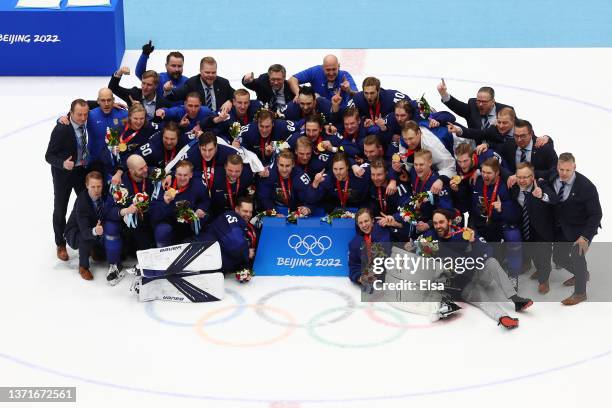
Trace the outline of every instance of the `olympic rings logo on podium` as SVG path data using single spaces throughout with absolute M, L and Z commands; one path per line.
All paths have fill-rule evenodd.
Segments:
M 318 239 L 311 235 L 305 235 L 303 238 L 296 234 L 292 234 L 288 239 L 287 243 L 290 248 L 294 250 L 298 255 L 303 256 L 309 253 L 314 256 L 320 256 L 326 251 L 331 248 L 332 242 L 331 238 L 325 235 L 318 238 Z

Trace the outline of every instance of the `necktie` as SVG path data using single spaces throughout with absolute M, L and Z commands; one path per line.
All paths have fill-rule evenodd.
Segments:
M 520 162 L 522 163 L 527 161 L 526 152 L 527 150 L 524 148 L 519 149 L 521 150 Z
M 561 186 L 558 192 L 559 201 L 564 201 L 564 197 L 565 189 L 567 183 L 562 181 L 561 182 Z
M 530 224 L 529 215 L 527 207 L 527 203 L 529 191 L 525 191 L 522 192 L 524 196 L 524 200 L 522 208 L 522 221 L 521 228 L 522 236 L 524 241 L 529 241 L 530 237 Z
M 99 220 L 101 219 L 102 211 L 102 203 L 100 199 L 98 199 L 94 201 L 94 205 L 97 219 Z
M 87 141 L 86 134 L 85 130 L 83 126 L 79 126 L 78 130 L 79 130 L 80 145 L 81 165 L 84 165 L 87 159 Z
M 208 87 L 204 89 L 206 90 L 205 94 L 205 103 L 208 108 L 212 110 L 212 93 L 213 91 L 211 87 Z
M 488 115 L 483 115 L 481 116 L 482 124 L 482 128 L 483 130 L 488 128 L 489 126 L 490 128 L 490 124 L 489 120 Z

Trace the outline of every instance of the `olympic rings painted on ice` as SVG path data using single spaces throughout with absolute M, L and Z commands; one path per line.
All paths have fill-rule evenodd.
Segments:
M 407 330 L 406 328 L 398 328 L 397 333 L 381 341 L 366 343 L 358 343 L 352 344 L 335 342 L 322 337 L 315 331 L 316 323 L 317 321 L 327 315 L 343 309 L 341 306 L 340 308 L 329 309 L 319 313 L 313 317 L 309 323 L 308 331 L 311 336 L 312 337 L 324 344 L 344 348 L 360 348 L 377 347 L 394 341 L 400 338 Z M 375 308 L 394 317 L 401 323 L 405 323 L 403 316 L 398 312 L 391 309 L 384 309 L 377 306 L 365 305 L 357 305 L 356 308 L 360 309 Z
M 456 315 L 451 316 L 445 319 L 441 319 L 434 322 L 429 323 L 417 324 L 413 324 L 408 322 L 404 323 L 397 323 L 386 320 L 382 318 L 376 313 L 374 312 L 375 308 L 371 307 L 365 307 L 365 314 L 373 321 L 382 325 L 395 328 L 414 329 L 426 329 L 443 326 L 453 320 L 454 320 Z
M 226 293 L 228 293 L 233 296 L 236 301 L 238 307 L 228 316 L 207 322 L 207 326 L 210 326 L 226 322 L 237 317 L 245 311 L 245 299 L 240 293 L 235 290 L 229 288 L 225 288 Z M 180 327 L 193 327 L 194 323 L 183 322 L 168 320 L 159 316 L 155 310 L 155 301 L 151 302 L 146 302 L 145 309 L 146 314 L 155 321 L 165 324 Z
M 346 311 L 339 316 L 326 322 L 319 323 L 319 326 L 337 322 L 349 317 L 353 313 L 356 303 L 350 295 L 340 290 L 330 287 L 308 286 L 297 286 L 280 289 L 272 292 L 260 298 L 255 304 L 259 306 L 266 306 L 266 302 L 270 300 L 271 298 L 284 293 L 299 290 L 319 290 L 331 293 L 338 296 L 343 299 L 347 304 L 343 307 Z M 265 320 L 276 325 L 306 328 L 310 327 L 308 323 L 304 324 L 296 323 L 288 323 L 277 320 L 271 317 L 262 309 L 256 309 L 256 313 Z
M 204 327 L 210 318 L 227 310 L 237 307 L 252 308 L 256 310 L 263 307 L 268 309 L 273 312 L 277 313 L 287 319 L 291 323 L 295 323 L 295 318 L 288 312 L 282 309 L 270 306 L 247 304 L 244 305 L 231 305 L 209 312 L 199 319 L 195 326 L 196 332 L 202 339 L 219 345 L 233 347 L 253 347 L 264 346 L 276 343 L 288 337 L 296 328 L 292 326 L 287 326 L 281 334 L 267 340 L 248 342 L 234 342 L 217 339 L 205 332 Z
M 327 250 L 331 248 L 332 242 L 331 238 L 325 235 L 318 238 L 318 239 L 311 235 L 307 235 L 302 238 L 298 234 L 293 234 L 288 238 L 287 243 L 290 248 L 294 250 L 298 255 L 303 256 L 307 255 L 309 253 L 314 256 L 320 256 Z

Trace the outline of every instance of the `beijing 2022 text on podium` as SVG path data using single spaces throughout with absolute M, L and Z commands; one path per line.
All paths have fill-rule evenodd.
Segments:
M 65 0 L 61 0 L 59 8 L 29 8 L 17 7 L 18 0 L 5 0 L 0 2 L 0 75 L 5 76 L 102 76 L 111 75 L 120 65 L 125 49 L 125 42 L 123 0 L 111 0 L 109 6 L 70 7 Z

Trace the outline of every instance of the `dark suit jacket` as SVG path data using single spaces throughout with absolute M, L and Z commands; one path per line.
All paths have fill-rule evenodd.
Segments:
M 553 188 L 544 179 L 536 180 L 538 185 L 548 197 L 549 201 L 545 202 L 537 198 L 530 194 L 528 194 L 525 201 L 527 208 L 531 229 L 535 231 L 541 242 L 554 242 L 554 206 L 558 203 L 558 198 Z M 511 197 L 516 201 L 518 206 L 522 209 L 518 201 L 518 197 L 520 193 L 520 187 L 516 183 L 510 190 Z
M 532 136 L 533 148 L 531 154 L 531 163 L 535 169 L 535 175 L 536 179 L 543 178 L 548 179 L 551 173 L 554 172 L 557 164 L 558 158 L 553 146 L 550 142 L 539 148 L 535 148 L 536 136 Z M 513 175 L 516 171 L 516 154 L 517 146 L 514 140 L 506 141 L 501 147 L 499 151 L 508 168 Z
M 185 100 L 188 94 L 192 92 L 196 92 L 200 94 L 200 97 L 203 104 L 205 103 L 205 94 L 200 75 L 196 75 L 188 79 L 188 80 L 183 86 L 174 89 L 166 96 L 169 101 Z M 215 96 L 217 111 L 227 100 L 232 100 L 234 92 L 234 88 L 230 84 L 228 80 L 222 77 L 217 76 L 216 80 L 213 83 L 213 87 Z
M 118 78 L 113 75 L 110 80 L 108 86 L 109 89 L 122 100 L 129 106 L 133 105 L 130 97 L 135 101 L 142 101 L 143 97 L 141 88 L 135 87 L 130 88 L 130 89 L 122 87 L 119 84 L 121 78 Z M 158 95 L 156 98 L 156 104 L 155 109 L 171 107 L 172 105 L 169 101 L 163 98 Z
M 70 243 L 76 243 L 88 241 L 95 241 L 98 237 L 93 235 L 92 230 L 96 225 L 98 221 L 93 202 L 90 197 L 88 191 L 84 190 L 78 195 L 73 208 L 66 225 L 65 233 L 66 241 Z M 102 197 L 102 202 L 104 201 L 104 197 Z
M 509 136 L 501 134 L 498 130 L 496 126 L 491 126 L 488 128 L 483 130 L 474 128 L 467 128 L 461 125 L 457 124 L 457 126 L 461 127 L 463 131 L 461 137 L 474 140 L 477 146 L 478 145 L 486 142 L 489 146 L 493 148 L 497 151 L 502 144 L 506 142 L 506 141 Z
M 601 222 L 602 215 L 602 211 L 597 190 L 594 184 L 582 174 L 575 172 L 576 178 L 568 197 L 567 200 L 558 203 L 555 207 L 555 218 L 556 224 L 560 226 L 566 238 L 571 241 L 576 241 L 581 235 L 591 241 L 596 234 Z M 554 186 L 553 182 L 558 176 L 556 170 L 549 179 L 551 186 Z
M 68 178 L 71 172 L 63 168 L 63 162 L 71 156 L 73 161 L 76 161 L 78 156 L 77 147 L 76 134 L 72 124 L 65 125 L 57 123 L 51 134 L 50 140 L 48 146 L 45 156 L 45 160 L 52 166 L 52 174 L 54 178 Z
M 443 103 L 457 115 L 463 117 L 466 121 L 469 128 L 480 129 L 482 123 L 480 114 L 476 104 L 476 98 L 470 98 L 467 103 L 462 102 L 458 100 L 451 95 L 450 100 Z M 512 107 L 507 105 L 495 102 L 496 112 L 497 112 L 506 107 Z
M 269 75 L 265 73 L 249 83 L 245 83 L 243 76 L 242 84 L 247 88 L 256 92 L 256 99 L 267 105 L 272 109 L 275 105 L 276 99 L 269 81 Z M 284 84 L 283 93 L 287 104 L 294 99 L 295 95 L 288 85 L 288 81 L 284 80 Z

